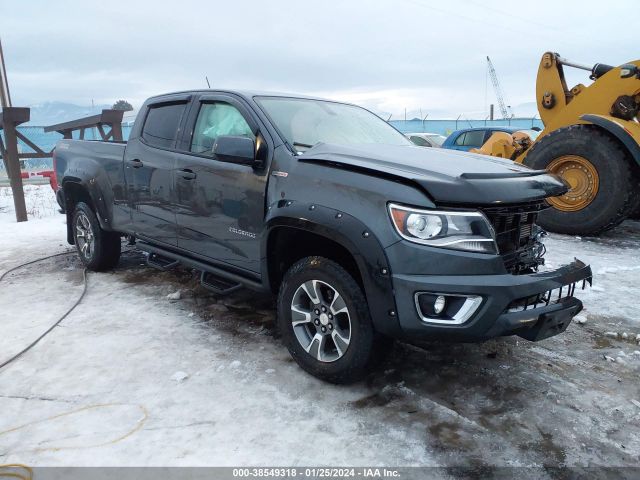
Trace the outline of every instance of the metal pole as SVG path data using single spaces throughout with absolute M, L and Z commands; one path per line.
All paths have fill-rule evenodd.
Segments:
M 556 61 L 562 65 L 564 65 L 579 69 L 588 71 L 592 71 L 593 67 L 593 66 L 588 65 L 572 61 L 562 57 L 558 56 L 557 55 L 556 60 Z

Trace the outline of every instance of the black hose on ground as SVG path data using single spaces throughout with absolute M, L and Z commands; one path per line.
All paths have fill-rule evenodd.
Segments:
M 55 254 L 44 257 L 24 263 L 14 267 L 4 272 L 0 277 L 0 282 L 10 273 L 14 271 L 29 265 L 55 257 L 71 254 L 77 252 L 74 250 L 68 250 L 68 251 Z
M 11 363 L 16 360 L 32 348 L 66 318 L 80 303 L 84 297 L 87 291 L 87 269 L 85 268 L 83 272 L 83 278 L 84 284 L 82 293 L 76 301 L 60 318 L 35 340 L 25 348 L 12 357 L 0 364 L 0 370 Z M 10 273 L 26 266 L 52 258 L 65 255 L 72 253 L 76 253 L 74 249 L 69 251 L 51 255 L 21 264 L 6 271 L 0 276 L 0 282 Z

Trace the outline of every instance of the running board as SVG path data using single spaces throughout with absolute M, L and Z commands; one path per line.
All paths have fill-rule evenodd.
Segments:
M 136 244 L 139 249 L 149 253 L 147 261 L 149 265 L 162 270 L 168 270 L 180 264 L 202 271 L 201 280 L 202 286 L 216 293 L 223 294 L 230 293 L 242 287 L 247 287 L 259 291 L 264 291 L 264 286 L 259 280 L 255 280 L 202 261 L 186 256 L 180 253 L 150 244 L 145 241 L 138 238 Z
M 227 295 L 241 288 L 243 286 L 239 283 L 230 281 L 215 275 L 209 272 L 202 271 L 200 280 L 202 287 L 206 288 L 214 293 L 221 295 Z
M 163 271 L 167 271 L 176 267 L 181 263 L 177 260 L 168 258 L 161 255 L 157 253 L 149 253 L 146 261 L 148 265 L 159 270 Z

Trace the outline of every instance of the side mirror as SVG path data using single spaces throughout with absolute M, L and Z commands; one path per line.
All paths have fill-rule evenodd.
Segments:
M 254 165 L 256 161 L 255 143 L 253 139 L 243 136 L 224 135 L 217 137 L 213 147 L 213 152 L 219 160 L 237 163 L 245 165 Z

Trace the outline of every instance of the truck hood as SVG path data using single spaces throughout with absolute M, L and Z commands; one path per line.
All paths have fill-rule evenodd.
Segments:
M 297 157 L 299 161 L 331 165 L 354 170 L 362 170 L 404 179 L 413 182 L 422 188 L 434 201 L 445 204 L 491 204 L 528 202 L 562 194 L 568 190 L 567 185 L 558 177 L 543 170 L 533 170 L 523 165 L 507 160 L 483 155 L 438 148 L 384 145 L 339 145 L 320 143 Z

